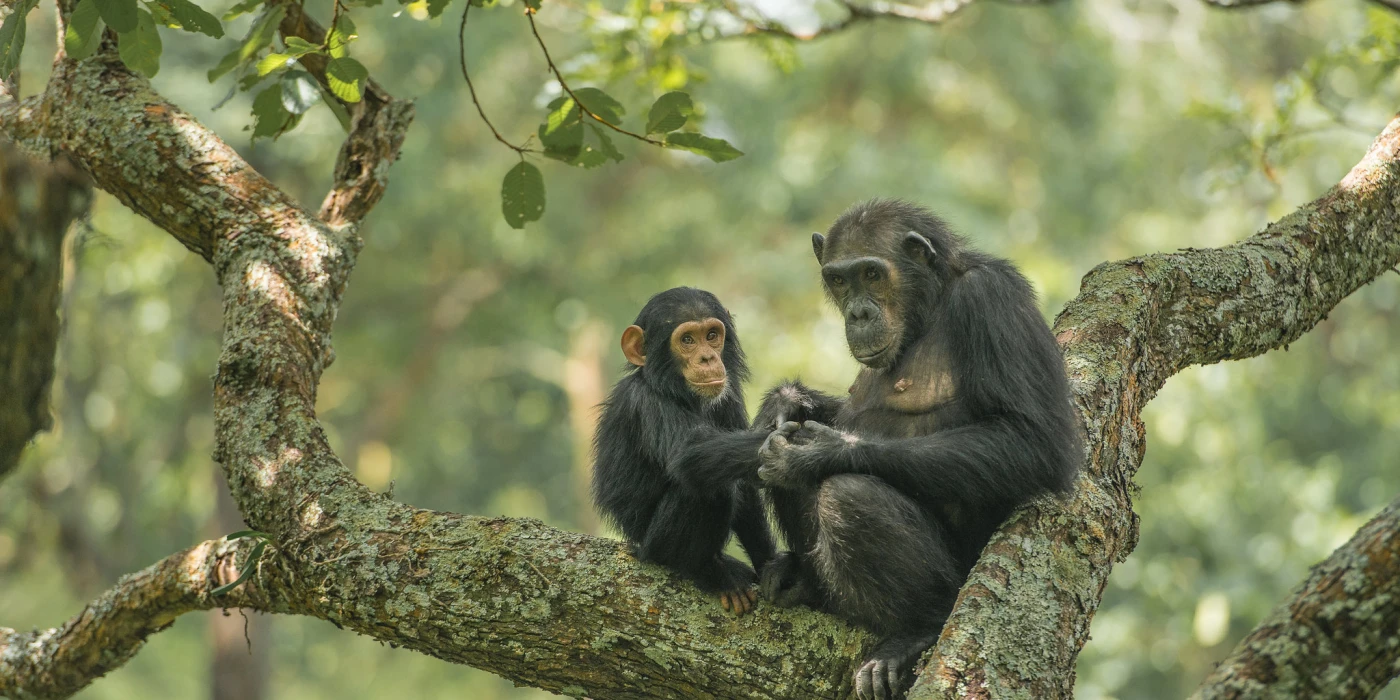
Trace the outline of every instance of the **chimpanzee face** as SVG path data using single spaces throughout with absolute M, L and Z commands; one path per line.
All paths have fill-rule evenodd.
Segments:
M 724 395 L 728 382 L 728 373 L 723 359 L 728 331 L 723 321 L 705 313 L 686 310 L 679 321 L 658 319 L 653 322 L 654 330 L 649 332 L 637 325 L 630 326 L 624 331 L 621 344 L 624 354 L 630 363 L 667 376 L 666 382 L 683 383 L 687 390 L 703 400 L 715 400 Z M 657 353 L 668 355 L 663 362 L 647 362 L 657 359 Z
M 829 241 L 820 234 L 813 234 L 813 249 L 822 265 L 823 283 L 827 293 L 843 316 L 848 347 L 857 361 L 876 370 L 891 366 L 899 357 L 908 328 L 906 323 L 909 301 L 902 279 L 905 275 L 925 270 L 934 250 L 927 240 L 915 232 L 875 226 L 872 230 L 853 227 L 837 231 L 834 226 Z
M 703 398 L 712 399 L 722 395 L 725 389 L 727 377 L 722 357 L 726 338 L 724 324 L 717 318 L 707 318 L 702 320 L 685 322 L 676 326 L 670 337 L 670 350 L 690 390 Z

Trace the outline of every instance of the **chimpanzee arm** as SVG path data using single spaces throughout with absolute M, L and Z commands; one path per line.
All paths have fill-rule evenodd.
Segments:
M 1000 418 L 987 420 L 918 437 L 897 439 L 864 438 L 810 423 L 797 435 L 778 468 L 782 475 L 760 474 L 779 483 L 817 483 L 833 474 L 850 473 L 874 475 L 923 503 L 1020 503 L 1046 491 L 1065 491 L 1072 483 L 1073 471 L 1056 462 L 1028 427 Z
M 653 401 L 642 405 L 635 414 L 638 418 L 633 435 L 655 459 L 664 465 L 667 475 L 682 487 L 698 494 L 728 493 L 736 481 L 755 481 L 758 465 L 758 450 L 767 435 L 746 431 L 747 423 L 741 404 L 720 408 L 731 412 L 702 415 L 678 410 L 663 401 Z
M 761 498 L 756 487 L 746 483 L 737 487 L 733 529 L 756 571 L 761 571 L 774 557 L 776 552 Z
M 755 430 L 766 433 L 789 421 L 801 422 L 810 420 L 826 424 L 832 423 L 846 400 L 810 388 L 796 380 L 787 380 L 775 387 L 766 394 L 753 424 Z

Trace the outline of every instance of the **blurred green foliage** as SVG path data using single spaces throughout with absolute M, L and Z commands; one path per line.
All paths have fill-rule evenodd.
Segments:
M 623 366 L 614 340 L 652 292 L 683 283 L 711 289 L 732 309 L 755 371 L 749 402 L 776 379 L 799 374 L 824 390 L 841 391 L 855 374 L 838 321 L 822 301 L 807 236 L 861 197 L 902 196 L 936 208 L 981 247 L 1013 258 L 1036 284 L 1050 318 L 1095 263 L 1142 253 L 1230 244 L 1323 192 L 1343 176 L 1396 108 L 1396 20 L 1357 1 L 1274 6 L 1220 13 L 1195 0 L 1087 0 L 1042 7 L 976 4 L 941 27 L 874 21 L 812 44 L 767 38 L 712 43 L 679 3 L 549 4 L 537 18 L 564 74 L 603 86 L 625 104 L 647 104 L 655 89 L 689 91 L 707 128 L 748 154 L 722 166 L 688 153 L 639 147 L 628 160 L 596 173 L 550 167 L 549 211 L 526 231 L 512 230 L 499 213 L 501 175 L 520 161 L 481 124 L 456 67 L 456 22 L 431 18 L 424 2 L 360 27 L 354 55 L 397 96 L 417 97 L 418 113 L 386 197 L 364 226 L 365 245 L 336 326 L 337 363 L 325 373 L 318 404 L 333 445 L 364 481 L 418 507 L 538 517 L 563 528 L 593 527 L 578 487 L 578 406 L 594 394 L 580 378 L 600 365 L 604 390 Z M 1192 369 L 1173 379 L 1144 412 L 1150 446 L 1139 477 L 1142 543 L 1114 572 L 1079 667 L 1082 698 L 1181 698 L 1320 559 L 1400 491 L 1400 394 L 1400 285 L 1389 275 L 1356 294 L 1289 350 L 1238 363 Z M 206 264 L 106 196 L 72 242 L 54 431 L 36 441 L 19 472 L 0 485 L 0 624 L 55 625 L 120 576 L 201 539 L 229 532 L 216 521 L 210 386 L 220 333 L 219 291 Z M 386 648 L 310 619 L 275 618 L 270 641 L 274 697 L 535 697 L 485 673 Z M 156 87 L 238 145 L 253 164 L 313 208 L 324 191 L 343 131 L 329 110 L 308 110 L 296 132 L 251 146 L 244 130 L 254 95 L 237 94 L 225 108 L 205 75 L 228 47 L 169 31 Z M 518 13 L 486 12 L 474 18 L 469 49 L 478 93 L 511 138 L 530 133 L 558 94 Z M 81 698 L 194 697 L 205 692 L 209 638 L 201 615 L 189 616 Z M 23 66 L 30 93 L 44 74 L 53 28 L 34 12 Z M 823 6 L 762 0 L 751 8 L 797 29 L 828 20 Z M 227 34 L 243 37 L 254 17 L 229 19 Z

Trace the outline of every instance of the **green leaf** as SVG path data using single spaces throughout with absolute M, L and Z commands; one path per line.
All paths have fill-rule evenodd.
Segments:
M 729 161 L 744 154 L 722 139 L 708 137 L 701 134 L 688 132 L 674 132 L 667 135 L 666 144 L 673 147 L 687 150 L 706 157 L 717 163 Z
M 368 76 L 368 71 L 362 64 L 353 58 L 345 57 L 331 59 L 327 65 L 326 70 L 327 83 L 333 94 L 344 102 L 353 103 L 360 101 L 364 83 Z
M 527 222 L 539 220 L 545 209 L 545 189 L 542 175 L 538 168 L 528 162 L 522 161 L 506 174 L 502 186 L 502 204 L 504 218 L 512 228 L 521 229 Z
M 254 11 L 266 1 L 264 0 L 244 0 L 228 10 L 222 17 L 223 21 L 230 21 L 244 14 Z
M 94 0 L 101 17 L 106 24 L 115 31 L 119 33 L 131 32 L 136 30 L 138 22 L 138 10 L 136 0 Z
M 5 79 L 18 67 L 25 40 L 27 23 L 26 16 L 37 4 L 37 0 L 22 0 L 15 7 L 13 12 L 6 18 L 4 24 L 0 28 L 0 79 Z
M 498 0 L 469 0 L 469 4 L 474 7 L 485 8 L 493 7 L 497 4 Z
M 138 21 L 136 28 L 132 31 L 118 34 L 118 51 L 121 58 L 128 68 L 148 78 L 154 77 L 159 71 L 162 45 L 155 21 L 149 12 L 137 9 Z
M 309 54 L 321 52 L 321 46 L 310 42 L 297 36 L 291 36 L 284 39 L 287 51 L 291 56 L 300 57 Z
M 330 110 L 337 119 L 345 132 L 349 133 L 351 126 L 351 120 L 348 111 L 342 103 L 331 93 L 324 86 L 317 82 L 317 86 L 320 91 L 322 101 L 327 105 Z
M 203 9 L 189 0 L 155 0 L 152 4 L 164 7 L 178 22 L 181 28 L 187 31 L 201 33 L 214 38 L 223 38 L 224 30 L 218 18 Z
M 255 22 L 240 47 L 224 57 L 208 74 L 209 81 L 213 82 L 234 69 L 250 61 L 260 52 L 270 46 L 276 34 L 277 29 L 287 9 L 279 4 L 268 8 Z
M 100 18 L 95 0 L 80 0 L 70 16 L 68 25 L 65 32 L 65 51 L 72 60 L 80 60 L 91 55 L 100 44 L 100 35 L 97 30 L 100 24 Z
M 296 115 L 304 114 L 321 99 L 321 91 L 315 78 L 305 71 L 299 70 L 293 70 L 283 74 L 279 82 L 282 90 L 282 106 L 290 113 Z
M 287 54 L 279 53 L 269 53 L 269 54 L 258 61 L 256 68 L 258 77 L 265 76 L 277 70 L 288 67 L 294 60 L 294 57 Z
M 612 153 L 618 153 L 607 136 L 595 122 L 587 125 L 592 136 L 587 138 L 577 157 L 572 161 L 573 164 L 587 169 L 597 168 L 607 163 L 611 156 L 607 149 L 611 149 Z
M 584 134 L 581 114 L 572 99 L 565 97 L 562 101 L 557 99 L 551 103 L 552 111 L 538 130 L 538 134 L 547 156 L 562 161 L 571 162 L 578 156 L 583 144 Z
M 225 540 L 230 541 L 247 537 L 255 537 L 263 539 L 270 540 L 272 536 L 268 533 L 251 529 L 247 529 L 234 532 L 225 536 Z
M 267 540 L 260 540 L 252 549 L 237 579 L 231 583 L 217 588 L 211 591 L 211 596 L 221 596 L 231 591 L 237 587 L 252 574 L 267 544 Z
M 356 27 L 347 14 L 341 16 L 336 25 L 327 31 L 326 42 L 329 54 L 333 58 L 341 58 L 347 55 L 346 47 L 349 43 L 357 38 Z
M 260 137 L 274 137 L 289 129 L 288 121 L 294 116 L 284 108 L 282 94 L 284 89 L 279 85 L 272 85 L 259 92 L 253 99 L 253 115 L 255 119 L 252 136 L 254 140 Z
M 589 87 L 573 90 L 574 97 L 591 113 L 604 120 L 615 125 L 620 124 L 621 119 L 625 112 L 623 105 L 600 89 Z
M 526 7 L 533 11 L 537 11 L 541 8 L 541 4 L 542 0 L 523 0 Z
M 647 134 L 672 132 L 685 125 L 694 109 L 693 101 L 687 93 L 675 91 L 664 94 L 658 98 L 649 111 L 646 129 Z
M 449 0 L 427 0 L 427 7 L 428 13 L 431 18 L 435 18 L 440 16 L 446 8 L 449 3 Z
M 625 156 L 617 149 L 607 132 L 601 127 L 591 123 L 590 127 L 597 137 L 599 141 L 599 149 L 603 155 L 617 162 L 621 162 Z

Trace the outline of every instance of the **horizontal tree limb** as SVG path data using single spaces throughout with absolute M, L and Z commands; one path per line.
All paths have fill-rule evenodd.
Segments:
M 22 632 L 0 626 L 0 696 L 20 700 L 35 700 L 67 697 L 134 657 L 150 635 L 168 628 L 181 613 L 223 607 L 242 607 L 272 612 L 286 609 L 275 593 L 270 593 L 259 582 L 276 580 L 276 554 L 264 554 L 258 575 L 225 596 L 211 597 L 212 590 L 236 579 L 254 545 L 248 540 L 209 540 L 171 556 L 143 570 L 123 577 L 116 585 L 60 627 Z

